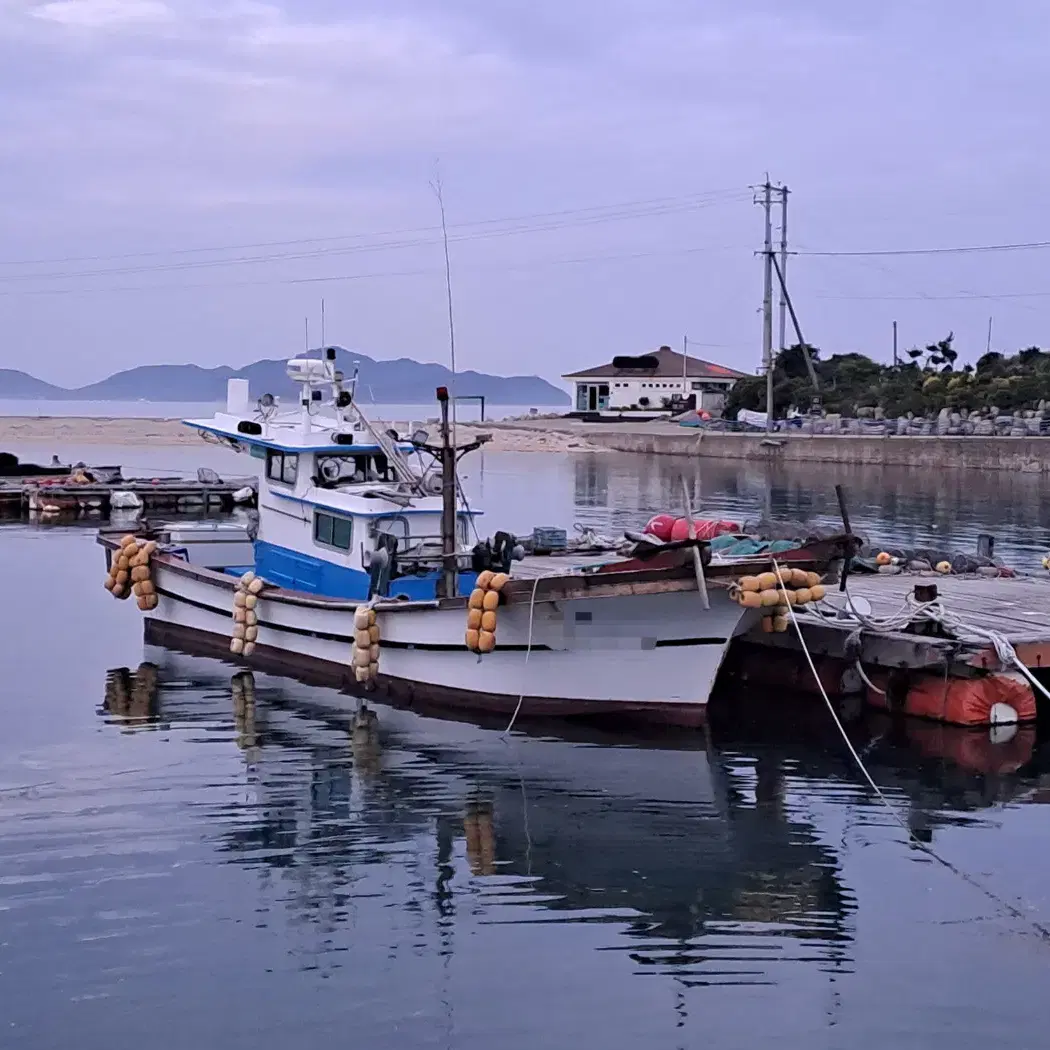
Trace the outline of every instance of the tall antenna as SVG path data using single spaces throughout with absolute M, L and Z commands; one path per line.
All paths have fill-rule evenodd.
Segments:
M 449 247 L 445 206 L 443 196 L 443 188 L 439 166 L 436 162 L 434 177 L 430 184 L 438 202 L 441 221 L 444 255 L 447 299 L 451 379 L 451 404 L 452 442 L 456 444 L 456 365 L 454 316 Z
M 305 349 L 307 356 L 310 350 L 309 323 L 308 317 L 304 318 L 305 330 Z
M 324 357 L 324 352 L 326 347 L 325 336 L 325 301 L 322 296 L 320 303 L 320 319 L 321 331 L 320 335 L 321 339 L 321 356 Z

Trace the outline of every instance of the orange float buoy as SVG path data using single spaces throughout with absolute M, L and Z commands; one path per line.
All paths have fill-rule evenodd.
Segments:
M 738 601 L 743 608 L 761 608 L 763 604 L 761 593 L 754 591 L 748 590 L 739 592 Z
M 468 610 L 467 625 L 467 630 L 480 630 L 483 622 L 483 614 L 481 610 L 472 608 Z
M 486 611 L 482 613 L 481 620 L 480 629 L 489 632 L 495 632 L 497 624 L 497 614 L 493 611 Z
M 886 552 L 881 552 L 877 554 L 875 561 L 878 566 L 890 565 L 892 561 L 891 555 Z
M 1034 722 L 1036 718 L 1036 704 L 1034 692 L 1025 677 L 1016 672 L 998 672 L 975 678 L 945 678 L 941 675 L 923 674 L 914 676 L 908 686 L 903 702 L 904 711 L 908 714 L 958 726 L 992 726 Z M 868 700 L 872 705 L 886 709 L 890 706 L 887 696 L 869 689 Z M 879 681 L 877 676 L 875 683 L 885 688 L 885 681 Z
M 479 588 L 475 588 L 472 592 L 468 601 L 468 608 L 480 610 L 484 608 L 484 599 L 487 592 Z
M 479 651 L 480 631 L 475 629 L 467 629 L 465 635 L 465 643 L 468 649 L 475 652 Z
M 482 603 L 482 609 L 486 612 L 493 612 L 499 607 L 499 592 L 495 590 L 491 589 L 483 592 Z
M 759 596 L 762 606 L 767 607 L 772 607 L 781 603 L 781 592 L 772 587 L 761 591 Z
M 490 653 L 495 647 L 495 636 L 493 632 L 482 630 L 480 633 L 478 648 L 483 653 Z

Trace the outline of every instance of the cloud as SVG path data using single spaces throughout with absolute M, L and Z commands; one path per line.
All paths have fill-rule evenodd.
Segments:
M 737 187 L 741 194 L 689 212 L 458 245 L 465 356 L 474 343 L 549 373 L 559 368 L 566 343 L 590 341 L 625 349 L 676 338 L 676 331 L 739 348 L 730 362 L 750 366 L 757 351 L 755 241 L 762 231 L 745 189 L 766 171 L 792 185 L 792 237 L 809 246 L 868 246 L 1032 237 L 1024 195 L 1043 164 L 1042 64 L 1050 16 L 1039 4 L 1021 2 L 1008 19 L 971 0 L 844 5 L 828 0 L 801 0 L 790 10 L 769 0 L 712 0 L 700 6 L 673 0 L 443 0 L 270 0 L 0 0 L 0 208 L 9 258 L 99 255 L 411 228 L 433 224 L 434 203 L 426 184 L 440 155 L 452 218 L 459 221 Z M 214 288 L 179 292 L 179 321 L 164 325 L 150 351 L 157 357 L 227 354 L 224 288 L 242 282 L 237 301 L 245 355 L 260 341 L 275 354 L 279 321 L 302 313 L 302 292 L 281 291 L 279 280 L 340 272 L 330 261 L 214 270 Z M 392 278 L 346 294 L 357 330 L 380 352 L 414 353 L 440 339 L 440 288 Z M 947 260 L 916 275 L 887 262 L 897 276 L 801 261 L 792 266 L 799 305 L 818 292 L 924 289 L 1038 283 L 1020 264 L 986 258 L 984 275 L 954 273 Z M 135 352 L 100 319 L 116 300 L 99 298 L 100 280 L 80 279 L 48 316 L 48 339 L 96 347 L 96 362 Z M 877 309 L 823 301 L 811 337 L 818 342 L 861 340 L 888 325 Z M 366 271 L 421 271 L 435 263 L 423 247 L 354 263 Z M 33 331 L 33 304 L 5 297 L 16 340 Z M 1042 314 L 1016 308 L 1018 341 Z M 543 270 L 542 260 L 580 257 L 598 261 Z M 968 319 L 941 310 L 936 323 L 964 331 Z M 732 246 L 735 255 L 673 254 L 706 246 Z M 629 264 L 600 258 L 633 251 L 645 257 Z M 137 310 L 130 292 L 118 302 L 129 318 Z M 183 277 L 142 277 L 172 287 Z M 933 311 L 919 302 L 914 325 Z
M 90 29 L 105 29 L 114 27 L 152 25 L 168 22 L 174 20 L 174 13 L 171 8 L 160 0 L 52 0 L 32 7 L 29 12 L 32 17 L 66 26 Z

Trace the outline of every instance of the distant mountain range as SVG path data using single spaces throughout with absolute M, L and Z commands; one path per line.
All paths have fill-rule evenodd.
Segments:
M 227 379 L 248 378 L 253 399 L 267 392 L 289 400 L 298 391 L 286 375 L 286 359 L 260 360 L 239 369 L 224 366 L 208 369 L 193 365 L 145 365 L 118 372 L 105 379 L 80 388 L 68 389 L 50 384 L 22 371 L 0 368 L 0 399 L 37 399 L 111 401 L 130 400 L 200 402 L 225 402 Z M 358 395 L 361 401 L 388 404 L 433 403 L 437 386 L 452 386 L 451 370 L 439 364 L 422 363 L 406 358 L 381 362 L 337 347 L 336 365 L 349 378 L 359 366 Z M 471 371 L 457 372 L 454 385 L 456 395 L 482 395 L 493 404 L 562 406 L 570 401 L 568 394 L 537 376 L 497 376 Z

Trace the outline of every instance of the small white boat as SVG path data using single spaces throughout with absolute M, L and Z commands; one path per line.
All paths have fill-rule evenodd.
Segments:
M 456 449 L 449 440 L 447 391 L 437 391 L 443 411 L 442 441 L 434 446 L 418 431 L 410 441 L 372 424 L 363 414 L 328 351 L 322 359 L 292 359 L 288 374 L 302 386 L 300 405 L 284 414 L 268 395 L 250 409 L 246 381 L 231 379 L 226 410 L 210 419 L 186 420 L 204 437 L 250 455 L 259 463 L 259 510 L 247 533 L 200 526 L 162 531 L 149 565 L 156 604 L 145 611 L 147 640 L 228 655 L 240 577 L 251 570 L 264 580 L 245 663 L 347 686 L 363 679 L 405 704 L 442 704 L 528 716 L 620 715 L 647 721 L 698 724 L 731 639 L 756 625 L 760 611 L 740 607 L 729 588 L 740 574 L 770 568 L 766 557 L 718 563 L 700 540 L 640 549 L 639 556 L 524 557 L 514 538 L 497 532 L 492 543 L 470 543 L 469 535 L 482 511 L 467 505 L 455 474 L 456 460 L 484 440 Z M 509 578 L 488 600 L 499 623 L 489 652 L 470 651 L 464 636 L 479 574 L 509 574 Z M 843 549 L 835 540 L 777 555 L 798 567 L 822 571 Z M 364 605 L 375 624 L 370 671 L 365 676 L 355 653 L 355 615 Z M 120 535 L 101 532 L 109 563 Z

